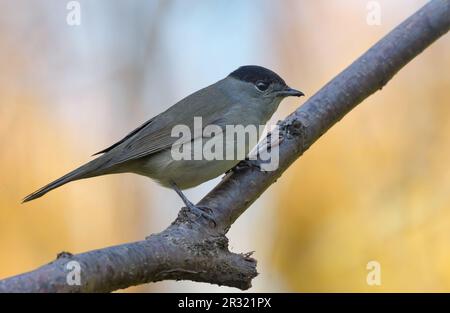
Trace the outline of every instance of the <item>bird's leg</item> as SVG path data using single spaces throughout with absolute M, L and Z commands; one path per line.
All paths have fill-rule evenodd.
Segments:
M 242 160 L 236 165 L 225 173 L 226 174 L 249 168 L 253 168 L 262 171 L 261 165 L 259 163 L 257 159 L 253 160 L 249 159 L 248 155 L 244 160 Z M 270 140 L 271 136 L 269 133 L 267 142 L 259 144 L 262 145 L 257 147 L 258 151 L 257 153 L 262 150 L 270 151 L 271 149 L 276 147 L 280 145 L 280 144 L 283 140 L 283 138 L 279 136 L 275 139 L 274 140 Z
M 172 181 L 171 185 L 173 189 L 180 197 L 184 203 L 187 208 L 193 213 L 198 216 L 201 216 L 210 221 L 213 222 L 214 226 L 218 225 L 217 224 L 214 219 L 213 211 L 210 208 L 201 206 L 197 206 L 192 203 L 184 194 L 181 190 L 176 184 L 176 183 Z
M 263 171 L 257 159 L 255 160 L 250 160 L 248 156 L 244 160 L 240 161 L 237 165 L 226 172 L 226 174 L 248 168 L 252 168 L 256 169 L 260 171 Z M 258 152 L 265 149 L 265 150 L 269 152 L 272 148 L 278 147 L 283 140 L 283 137 L 278 136 L 275 140 L 270 140 L 272 134 L 270 134 L 269 133 L 267 142 L 261 144 L 261 146 L 258 146 Z

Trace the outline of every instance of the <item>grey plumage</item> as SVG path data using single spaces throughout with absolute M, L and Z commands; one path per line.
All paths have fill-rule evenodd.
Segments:
M 203 126 L 210 125 L 218 125 L 223 132 L 226 125 L 260 125 L 265 124 L 275 111 L 283 98 L 287 96 L 299 96 L 303 93 L 289 88 L 281 78 L 273 72 L 264 68 L 256 66 L 243 66 L 225 78 L 184 98 L 164 112 L 151 119 L 111 146 L 97 153 L 102 155 L 27 196 L 23 202 L 35 199 L 60 186 L 72 181 L 108 174 L 130 172 L 151 177 L 167 188 L 174 183 L 183 189 L 192 187 L 218 176 L 237 164 L 240 160 L 184 160 L 174 161 L 169 150 L 178 138 L 170 136 L 174 125 L 186 125 L 192 130 L 194 126 L 194 116 L 202 118 Z M 259 90 L 257 86 L 269 86 L 266 91 Z M 246 154 L 253 147 L 246 146 Z M 205 138 L 194 138 L 194 140 L 205 140 Z

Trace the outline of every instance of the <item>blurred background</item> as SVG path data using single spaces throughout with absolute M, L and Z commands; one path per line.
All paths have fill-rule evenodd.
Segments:
M 275 70 L 291 85 L 310 96 L 390 30 L 427 2 L 416 0 L 375 1 L 380 9 L 380 23 L 367 23 L 374 1 L 350 0 L 290 1 L 158 1 L 80 0 L 81 25 L 67 25 L 67 0 L 2 0 L 0 16 L 0 172 L 0 279 L 31 270 L 54 259 L 59 251 L 80 252 L 141 239 L 152 233 L 161 231 L 175 218 L 182 203 L 175 193 L 159 186 L 147 178 L 134 175 L 113 175 L 71 183 L 33 202 L 21 205 L 24 196 L 90 159 L 90 155 L 120 139 L 128 132 L 189 94 L 222 78 L 241 65 L 256 64 Z M 231 249 L 237 253 L 255 250 L 259 274 L 250 291 L 283 292 L 334 291 L 450 291 L 450 41 L 448 35 L 439 40 L 397 74 L 387 86 L 365 101 L 328 132 L 271 187 L 232 227 L 229 234 Z M 234 289 L 190 282 L 161 282 L 127 289 L 133 291 L 238 291 Z M 369 261 L 377 261 L 381 267 L 381 285 L 371 286 L 366 281 Z M 283 118 L 303 102 L 303 98 L 285 100 L 274 117 L 274 121 Z M 186 192 L 191 200 L 198 200 L 217 183 L 218 178 Z

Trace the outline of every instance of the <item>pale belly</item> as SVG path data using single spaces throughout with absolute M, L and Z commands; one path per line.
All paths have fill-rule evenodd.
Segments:
M 179 188 L 186 189 L 194 187 L 202 183 L 217 177 L 234 167 L 238 163 L 245 158 L 251 147 L 246 143 L 238 148 L 234 141 L 230 142 L 224 142 L 223 153 L 219 153 L 211 155 L 210 151 L 206 147 L 203 151 L 202 155 L 198 156 L 201 159 L 194 159 L 193 152 L 190 158 L 184 159 L 174 158 L 174 153 L 170 150 L 166 150 L 138 160 L 134 167 L 133 172 L 153 179 L 163 186 L 170 187 L 171 183 L 175 182 Z M 227 151 L 231 151 L 235 153 L 227 155 Z

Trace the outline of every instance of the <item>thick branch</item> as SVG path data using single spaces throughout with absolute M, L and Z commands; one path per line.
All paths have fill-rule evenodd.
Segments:
M 217 225 L 212 225 L 202 218 L 198 218 L 185 210 L 181 211 L 176 221 L 165 230 L 142 241 L 102 249 L 76 255 L 64 254 L 53 262 L 30 272 L 0 281 L 0 292 L 98 292 L 111 291 L 134 285 L 168 279 L 186 279 L 246 289 L 251 286 L 251 281 L 256 275 L 256 261 L 248 255 L 230 253 L 225 234 L 236 219 L 298 158 L 325 132 L 358 104 L 373 93 L 381 88 L 404 66 L 427 47 L 449 30 L 450 24 L 450 2 L 446 0 L 433 0 L 387 35 L 312 97 L 302 106 L 281 122 L 283 140 L 280 144 L 280 167 L 274 172 L 261 172 L 253 168 L 233 172 L 225 177 L 198 205 L 212 208 Z M 67 284 L 66 278 L 68 271 L 65 267 L 69 261 L 78 261 L 81 267 L 81 286 L 71 286 Z
M 220 215 L 221 226 L 225 229 L 230 225 L 298 158 L 325 132 L 363 100 L 381 88 L 404 66 L 427 47 L 449 30 L 450 18 L 450 2 L 446 0 L 436 0 L 430 2 L 383 38 L 342 72 L 323 87 L 303 105 L 281 122 L 281 127 L 288 133 L 280 145 L 280 164 L 278 170 L 274 172 L 240 172 L 228 177 L 212 190 L 200 203 L 214 209 L 215 213 Z
M 107 292 L 152 281 L 153 282 L 170 279 L 177 280 L 189 280 L 212 283 L 246 289 L 251 286 L 251 279 L 256 276 L 256 261 L 247 254 L 235 254 L 228 251 L 228 242 L 226 237 L 214 231 L 214 227 L 204 224 L 189 212 L 183 209 L 174 223 L 161 233 L 150 236 L 145 240 L 92 251 L 76 255 L 68 253 L 60 253 L 55 261 L 41 267 L 34 271 L 0 281 L 0 291 L 7 292 Z M 81 271 L 81 285 L 68 285 L 67 280 L 67 274 L 74 269 L 69 266 L 71 261 L 78 261 Z

